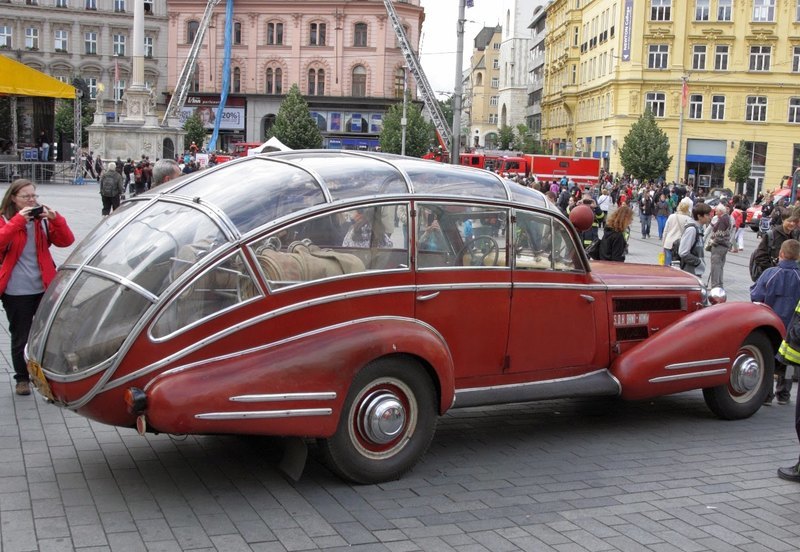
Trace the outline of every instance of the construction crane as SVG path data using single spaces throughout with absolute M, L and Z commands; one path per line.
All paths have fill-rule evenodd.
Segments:
M 449 145 L 452 141 L 452 134 L 450 126 L 445 117 L 415 53 L 409 45 L 404 29 L 401 25 L 393 4 L 393 0 L 384 0 L 385 6 L 409 70 L 417 83 L 418 90 L 433 122 L 444 154 L 449 150 Z
M 191 77 L 194 73 L 198 56 L 204 39 L 205 34 L 209 26 L 213 10 L 222 0 L 208 0 L 206 8 L 195 35 L 190 51 L 185 61 L 169 103 L 164 114 L 162 121 L 162 127 L 167 124 L 168 118 L 177 117 L 179 111 L 185 103 L 192 81 Z

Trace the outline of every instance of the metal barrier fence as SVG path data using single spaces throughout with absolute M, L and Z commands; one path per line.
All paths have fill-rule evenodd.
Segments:
M 0 161 L 0 183 L 9 183 L 18 178 L 27 178 L 38 184 L 44 184 L 50 182 L 63 184 L 68 183 L 80 184 L 84 182 L 80 179 L 75 183 L 76 169 L 75 164 L 71 162 L 57 162 L 53 163 L 45 162 L 16 162 Z

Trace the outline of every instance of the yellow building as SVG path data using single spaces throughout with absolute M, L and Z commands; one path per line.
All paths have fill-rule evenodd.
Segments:
M 670 141 L 672 165 L 665 176 L 668 182 L 679 178 L 703 187 L 732 186 L 726 172 L 742 140 L 752 157 L 752 177 L 745 190 L 750 197 L 762 189 L 773 189 L 800 164 L 800 0 L 556 0 L 547 7 L 546 72 L 542 108 L 543 137 L 556 153 L 598 156 L 612 172 L 623 173 L 618 151 L 631 126 L 649 105 Z
M 495 27 L 484 27 L 475 37 L 464 103 L 469 112 L 468 126 L 470 139 L 466 146 L 471 148 L 482 147 L 491 149 L 497 147 L 498 139 L 498 105 L 500 78 L 500 67 L 499 60 L 502 37 L 502 29 L 499 25 Z

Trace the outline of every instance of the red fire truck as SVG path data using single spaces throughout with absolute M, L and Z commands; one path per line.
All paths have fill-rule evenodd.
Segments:
M 598 178 L 600 169 L 600 159 L 589 157 L 579 157 L 524 154 L 520 156 L 510 156 L 502 158 L 499 169 L 500 173 L 506 176 L 534 176 L 537 181 L 545 181 L 560 180 L 565 177 L 580 185 L 595 184 Z

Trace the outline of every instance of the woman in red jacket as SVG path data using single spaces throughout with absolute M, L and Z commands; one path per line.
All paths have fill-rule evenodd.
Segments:
M 74 237 L 64 217 L 48 207 L 38 204 L 35 185 L 28 179 L 20 179 L 13 182 L 7 190 L 0 206 L 0 259 L 0 297 L 8 319 L 11 338 L 11 352 L 17 395 L 30 395 L 29 377 L 24 357 L 24 350 L 34 315 L 45 290 L 55 277 L 56 269 L 54 261 L 49 251 L 49 246 L 67 247 L 74 242 Z

